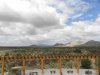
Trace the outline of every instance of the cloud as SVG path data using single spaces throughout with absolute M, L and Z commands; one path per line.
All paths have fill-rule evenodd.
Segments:
M 39 44 L 43 43 L 48 44 L 53 44 L 57 42 L 62 42 L 62 43 L 74 40 L 82 40 L 95 39 L 99 37 L 100 30 L 98 29 L 100 28 L 99 24 L 100 20 L 98 16 L 97 20 L 93 23 L 91 23 L 86 21 L 72 22 L 72 25 L 69 25 L 65 24 L 66 20 L 74 14 L 73 18 L 74 18 L 78 17 L 86 11 L 89 7 L 90 6 L 86 3 L 80 0 L 72 2 L 74 1 L 72 0 L 65 1 L 57 0 L 0 0 L 0 41 L 0 45 L 11 45 L 9 46 L 16 45 L 29 45 L 34 43 L 35 44 Z M 76 15 L 79 14 L 81 14 L 80 15 Z
M 32 34 L 32 35 L 37 32 L 40 31 L 38 32 L 42 32 L 42 28 L 43 29 L 47 30 L 61 27 L 59 15 L 56 11 L 56 8 L 55 8 L 48 6 L 47 2 L 45 0 L 43 1 L 30 1 L 32 2 L 25 0 L 15 0 L 17 1 L 9 0 L 10 1 L 6 0 L 1 0 L 0 3 L 0 17 L 1 25 L 0 23 L 1 29 L 0 27 L 1 31 L 0 29 L 1 33 L 2 31 L 1 36 L 2 34 L 6 35 L 4 34 L 11 35 L 22 35 L 26 34 L 28 35 Z
M 79 38 L 83 40 L 90 40 L 91 39 L 98 40 L 96 39 L 100 37 L 99 34 L 100 36 L 100 29 L 99 31 L 100 27 L 100 24 L 99 26 L 100 23 L 99 24 L 100 21 L 100 17 L 99 15 L 95 22 L 87 21 L 85 21 L 73 22 L 73 25 L 71 26 L 69 26 L 69 30 L 68 33 L 69 31 L 68 35 L 70 32 L 71 37 L 75 37 Z
M 0 1 L 0 20 L 3 21 L 10 21 L 14 22 L 12 21 L 18 22 L 22 20 L 22 17 L 19 15 L 21 14 L 19 14 L 13 10 L 6 4 L 1 0 Z
M 59 18 L 58 18 L 53 14 L 47 13 L 49 14 L 44 14 L 35 16 L 31 18 L 31 22 L 35 27 L 40 28 L 41 28 L 41 26 L 44 28 L 48 26 L 48 27 L 53 26 L 57 25 L 56 26 L 60 25 L 60 23 Z

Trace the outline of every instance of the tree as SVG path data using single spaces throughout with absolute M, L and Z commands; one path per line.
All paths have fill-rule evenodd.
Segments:
M 73 68 L 73 61 L 69 60 L 63 60 L 62 63 L 62 68 Z
M 91 69 L 92 67 L 92 62 L 90 60 L 86 59 L 85 59 L 81 61 L 81 68 L 86 69 Z
M 81 49 L 77 48 L 73 51 L 76 53 L 81 53 Z
M 99 68 L 100 68 L 100 58 L 97 58 L 96 61 L 95 65 Z
M 50 64 L 50 68 L 57 68 L 57 64 L 56 66 L 57 61 L 55 60 L 51 60 L 49 66 Z

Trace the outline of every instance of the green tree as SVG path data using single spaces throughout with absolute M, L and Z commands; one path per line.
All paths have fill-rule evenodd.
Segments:
M 91 69 L 92 67 L 92 62 L 90 60 L 86 59 L 85 59 L 81 61 L 81 68 L 86 69 Z
M 81 49 L 77 48 L 73 51 L 76 53 L 81 53 Z
M 100 58 L 97 58 L 95 64 L 99 69 L 100 67 Z
M 49 66 L 50 64 L 50 68 L 57 68 L 57 61 L 55 60 L 51 60 Z

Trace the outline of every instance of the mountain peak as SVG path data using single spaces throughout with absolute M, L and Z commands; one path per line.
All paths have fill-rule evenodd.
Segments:
M 99 41 L 91 40 L 89 41 L 86 42 L 86 43 L 79 45 L 82 46 L 100 46 L 100 42 Z
M 90 40 L 88 41 L 86 42 L 98 42 L 100 41 Z
M 57 43 L 53 46 L 56 47 L 74 47 L 79 45 L 83 43 L 80 41 L 71 41 L 73 42 L 69 42 L 64 44 L 60 43 Z
M 54 47 L 60 47 L 64 45 L 65 44 L 60 43 L 56 43 L 55 45 L 54 43 Z

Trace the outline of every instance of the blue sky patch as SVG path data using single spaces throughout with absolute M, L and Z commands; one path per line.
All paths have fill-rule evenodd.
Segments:
M 100 13 L 100 0 L 81 0 L 89 4 L 90 6 L 91 7 L 87 10 L 85 11 L 87 12 L 82 12 L 74 14 L 71 14 L 65 23 L 68 25 L 69 25 L 73 22 L 84 21 L 92 21 L 92 22 L 96 20 L 96 19 Z M 79 15 L 79 16 L 78 17 L 78 15 Z M 75 18 L 75 16 L 76 16 L 76 17 Z

